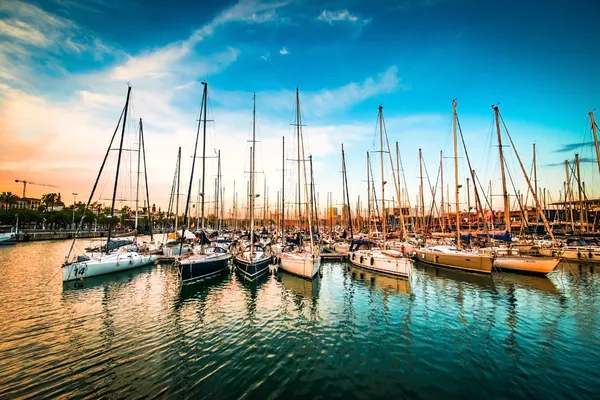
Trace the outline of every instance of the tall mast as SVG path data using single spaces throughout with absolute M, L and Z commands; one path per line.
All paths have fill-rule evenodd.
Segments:
M 300 110 L 299 89 L 297 86 L 296 93 L 296 117 L 297 139 L 297 175 L 298 179 L 297 194 L 297 200 L 298 220 L 299 228 L 301 228 L 302 222 L 301 199 L 301 172 L 300 168 L 301 156 L 300 131 L 300 125 L 301 123 Z
M 350 231 L 350 238 L 352 241 L 353 237 L 353 227 L 351 213 L 350 205 L 349 192 L 347 182 L 347 177 L 345 159 L 345 155 L 343 145 L 342 143 L 342 158 L 343 170 L 344 186 L 346 191 L 345 195 L 348 206 L 347 210 L 348 212 L 348 223 Z
M 308 219 L 309 229 L 311 248 L 311 253 L 314 255 L 315 248 L 314 243 L 312 223 L 314 210 L 312 198 L 312 195 L 311 193 L 310 200 L 309 214 Z M 311 186 L 313 185 L 312 162 L 312 155 L 309 155 L 310 175 Z M 305 186 L 307 185 L 306 178 L 306 171 L 304 175 L 305 179 Z M 306 200 L 309 201 L 309 199 L 307 196 Z M 311 192 L 312 194 L 312 189 L 311 188 Z
M 255 187 L 254 171 L 255 165 L 255 117 L 256 113 L 255 102 L 256 96 L 254 92 L 253 99 L 253 114 L 252 137 L 252 145 L 250 150 L 251 154 L 250 167 L 250 231 L 251 229 L 250 237 L 250 241 L 251 247 L 250 251 L 251 257 L 254 252 L 254 209 Z
M 121 136 L 118 155 L 116 172 L 112 198 L 110 215 L 109 228 L 107 238 L 106 251 L 107 255 L 109 251 L 109 244 L 111 236 L 113 226 L 114 222 L 114 209 L 118 184 L 119 171 L 120 167 L 122 151 L 126 124 L 128 111 L 128 107 L 131 89 L 131 86 L 128 86 L 128 90 L 126 100 Z
M 371 192 L 370 171 L 370 163 L 369 154 L 368 150 L 366 154 L 367 156 L 367 184 L 368 188 L 367 193 L 367 225 L 370 235 L 370 230 L 371 208 Z
M 503 119 L 502 118 L 502 122 L 508 138 L 514 151 L 516 157 L 520 167 L 523 175 L 528 185 L 529 191 L 533 196 L 535 200 L 536 209 L 538 214 L 542 219 L 544 223 L 545 228 L 553 241 L 554 239 L 554 235 L 541 207 L 538 197 L 535 193 L 532 186 L 531 182 L 521 160 L 515 145 Z
M 181 156 L 181 147 L 179 147 L 178 152 L 177 173 L 176 199 L 175 212 L 175 221 L 174 228 L 175 232 L 177 232 L 178 224 L 178 211 L 180 191 L 180 178 Z
M 593 111 L 590 111 L 589 114 L 593 136 L 595 147 L 597 158 L 598 167 L 599 173 L 600 175 L 600 150 L 597 132 L 597 126 L 595 122 L 594 115 Z
M 140 117 L 141 145 L 144 168 L 145 184 L 146 190 L 147 212 L 148 222 L 150 230 L 150 236 L 153 241 L 153 235 L 151 215 L 150 209 L 149 190 L 148 185 L 147 170 L 145 150 L 145 143 L 144 139 L 143 130 L 142 120 Z
M 399 146 L 397 141 L 396 144 L 396 159 L 397 171 L 398 193 L 398 203 L 400 211 L 400 216 L 402 227 L 402 237 L 404 240 L 407 236 L 407 230 L 405 220 L 404 221 L 403 208 L 402 189 L 400 176 L 401 166 L 399 152 Z
M 285 199 L 284 195 L 285 191 L 285 136 L 282 136 L 282 177 L 281 200 L 281 224 L 282 246 L 286 247 L 285 246 Z
M 441 187 L 441 191 L 440 220 L 441 227 L 442 231 L 445 231 L 444 209 L 444 193 L 443 166 L 443 153 L 444 152 L 440 151 L 440 169 Z
M 570 220 L 571 226 L 572 231 L 575 231 L 574 220 L 572 204 L 572 195 L 570 177 L 569 168 L 569 164 L 568 160 L 565 160 L 564 165 L 565 165 L 566 179 L 566 191 L 565 193 L 567 197 L 570 216 Z
M 383 107 L 379 105 L 380 133 L 380 151 L 381 153 L 380 162 L 382 185 L 382 197 L 381 201 L 382 207 L 382 227 L 383 247 L 385 250 L 386 246 L 386 224 L 385 201 L 385 183 L 383 153 L 383 111 L 382 113 Z
M 344 159 L 343 142 L 341 146 L 342 148 L 342 210 L 340 220 L 341 224 L 343 225 L 345 207 L 346 205 L 346 199 L 345 192 L 346 194 L 345 179 L 345 168 Z
M 217 185 L 216 208 L 216 224 L 217 230 L 220 229 L 220 219 L 224 217 L 223 216 L 219 211 L 220 211 L 220 204 L 222 200 L 221 197 L 221 167 L 220 150 L 218 150 L 218 162 L 217 181 Z
M 202 181 L 201 204 L 201 229 L 204 230 L 205 228 L 205 189 L 206 161 L 206 138 L 207 116 L 207 96 L 208 86 L 207 82 L 203 82 L 204 88 L 204 103 L 203 112 L 204 116 L 203 127 L 203 138 L 202 161 Z M 200 126 L 198 125 L 198 131 Z M 203 244 L 201 248 L 203 249 Z
M 577 178 L 578 186 L 578 192 L 579 208 L 580 214 L 579 218 L 580 222 L 580 228 L 582 232 L 585 232 L 586 230 L 584 223 L 584 211 L 583 207 L 584 203 L 583 204 L 582 189 L 580 171 L 580 162 L 579 155 L 577 152 L 575 155 L 575 162 Z
M 423 178 L 422 163 L 423 165 L 422 156 L 422 151 L 420 147 L 419 150 L 419 157 L 420 179 L 420 190 L 419 194 L 420 198 L 419 199 L 421 210 L 421 225 L 422 233 L 424 234 L 426 230 L 425 221 L 424 195 L 423 186 Z
M 471 231 L 471 218 L 470 195 L 470 190 L 469 179 L 467 176 L 466 181 L 467 201 L 468 218 L 469 231 Z
M 179 254 L 182 255 L 183 241 L 185 237 L 185 232 L 188 222 L 188 214 L 191 195 L 196 158 L 199 135 L 200 126 L 202 119 L 203 113 L 201 108 L 200 119 L 198 125 L 194 148 L 194 152 L 192 160 L 192 166 L 190 174 L 190 179 L 188 189 L 182 229 L 180 247 Z M 202 99 L 204 106 L 204 142 L 206 137 L 206 118 L 207 86 L 208 86 L 206 82 L 201 82 L 204 87 Z M 202 198 L 202 211 L 204 211 L 204 195 Z M 201 244 L 201 253 L 203 253 L 204 244 Z M 203 176 L 202 183 L 204 186 L 204 167 L 203 170 Z M 204 156 L 203 158 L 203 165 L 204 163 Z M 204 219 L 204 215 L 202 215 L 203 220 Z M 179 155 L 180 158 L 180 152 Z
M 496 128 L 497 130 L 497 136 L 500 162 L 502 183 L 503 196 L 504 208 L 504 217 L 506 230 L 510 233 L 511 231 L 510 208 L 506 184 L 505 168 L 504 161 L 502 144 L 500 127 L 499 120 L 499 110 L 497 106 L 492 106 L 494 111 Z
M 139 186 L 140 176 L 141 154 L 142 128 L 142 121 L 141 117 L 139 121 L 138 144 L 138 149 L 137 154 L 138 152 L 137 169 L 136 189 L 135 210 L 135 226 L 136 234 L 137 236 L 138 225 L 138 221 L 139 199 Z
M 534 193 L 537 197 L 538 193 L 538 189 L 537 172 L 536 150 L 536 145 L 537 144 L 533 143 L 533 167 L 534 187 Z
M 459 193 L 459 186 L 458 163 L 458 158 L 457 135 L 457 120 L 456 107 L 457 103 L 455 98 L 452 102 L 453 110 L 453 125 L 454 147 L 455 181 L 455 196 L 456 218 L 456 236 L 457 234 L 456 245 L 459 250 L 461 248 L 460 223 Z

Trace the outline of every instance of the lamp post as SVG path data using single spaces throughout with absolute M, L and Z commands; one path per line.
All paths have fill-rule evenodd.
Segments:
M 78 193 L 72 193 L 72 194 L 74 197 L 73 207 L 72 224 L 72 229 L 75 229 L 75 215 L 76 199 L 76 195 L 77 197 Z

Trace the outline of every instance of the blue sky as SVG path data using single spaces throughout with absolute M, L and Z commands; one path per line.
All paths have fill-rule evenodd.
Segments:
M 418 148 L 422 147 L 430 176 L 435 181 L 440 149 L 451 156 L 451 100 L 458 98 L 458 111 L 474 166 L 483 181 L 493 180 L 495 194 L 500 193 L 498 160 L 490 104 L 498 103 L 528 170 L 531 166 L 531 143 L 537 142 L 540 186 L 548 187 L 556 198 L 564 179 L 564 168 L 547 166 L 573 158 L 573 151 L 559 152 L 561 146 L 591 141 L 587 112 L 597 106 L 600 81 L 596 76 L 600 53 L 596 50 L 600 33 L 589 16 L 599 11 L 595 3 L 579 1 L 508 1 L 497 3 L 466 0 L 344 1 L 265 1 L 195 2 L 64 0 L 33 2 L 4 0 L 0 6 L 0 139 L 8 145 L 0 149 L 0 189 L 20 192 L 13 182 L 17 178 L 56 184 L 66 191 L 88 192 L 123 103 L 127 81 L 133 85 L 134 116 L 145 118 L 152 194 L 158 203 L 165 203 L 170 188 L 174 158 L 180 144 L 190 155 L 203 79 L 209 80 L 211 112 L 215 122 L 208 141 L 211 148 L 220 148 L 224 158 L 224 182 L 231 192 L 233 180 L 244 182 L 253 92 L 257 93 L 258 128 L 262 139 L 257 162 L 267 176 L 271 200 L 280 186 L 280 136 L 289 134 L 296 86 L 300 87 L 308 149 L 315 157 L 316 180 L 322 206 L 328 190 L 341 199 L 339 146 L 343 140 L 348 152 L 351 198 L 365 197 L 365 152 L 374 148 L 377 107 L 383 104 L 390 141 L 400 143 L 411 201 L 417 196 Z M 582 165 L 589 195 L 600 186 L 597 168 L 591 162 Z M 519 189 L 525 189 L 517 163 L 510 155 L 507 161 Z M 575 146 L 582 158 L 595 158 L 592 146 Z M 452 182 L 451 160 L 444 161 L 446 183 Z M 461 181 L 468 175 L 462 158 Z M 206 172 L 212 177 L 214 164 Z

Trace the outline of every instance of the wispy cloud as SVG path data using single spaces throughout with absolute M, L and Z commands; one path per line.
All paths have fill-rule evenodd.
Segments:
M 357 16 L 352 14 L 346 9 L 333 11 L 324 9 L 321 13 L 317 18 L 317 20 L 323 21 L 328 23 L 332 25 L 334 21 L 335 22 L 340 22 L 344 21 L 356 24 L 365 24 L 371 21 L 368 19 L 362 19 Z
M 270 56 L 270 53 L 268 52 L 260 56 L 260 59 L 266 62 L 266 60 L 267 62 Z
M 571 143 L 563 145 L 559 148 L 553 151 L 558 153 L 569 152 L 576 150 L 594 146 L 594 142 L 578 142 L 576 143 Z
M 287 55 L 290 54 L 288 50 L 287 51 L 286 47 L 282 47 L 282 48 L 279 52 L 279 54 L 283 55 Z
M 589 157 L 582 157 L 579 159 L 580 163 L 597 163 L 597 160 L 593 158 Z M 556 167 L 561 166 L 559 167 L 564 167 L 565 164 L 564 161 L 560 162 L 545 164 L 545 166 L 550 167 Z M 575 160 L 570 160 L 569 163 L 573 164 Z

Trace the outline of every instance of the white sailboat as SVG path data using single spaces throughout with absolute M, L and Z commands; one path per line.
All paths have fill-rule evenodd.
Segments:
M 310 242 L 305 245 L 301 234 L 298 235 L 299 241 L 298 246 L 294 248 L 286 247 L 281 254 L 280 259 L 280 268 L 285 271 L 311 280 L 318 272 L 320 268 L 320 251 L 318 243 L 315 243 L 312 223 L 314 209 L 311 189 L 311 196 L 308 195 L 308 188 L 302 136 L 301 131 L 300 103 L 299 96 L 299 91 L 297 88 L 296 93 L 296 120 L 298 152 L 298 205 L 299 221 L 300 223 L 301 205 L 301 183 L 300 179 L 301 169 L 301 162 L 304 167 L 303 170 L 305 193 L 305 200 L 308 205 L 308 227 Z
M 120 247 L 113 250 L 110 249 L 111 238 L 114 222 L 114 211 L 118 182 L 122 151 L 130 97 L 131 88 L 129 85 L 125 105 L 122 116 L 123 120 L 120 142 L 118 153 L 116 173 L 113 192 L 109 227 L 105 250 L 97 255 L 90 256 L 84 254 L 72 259 L 70 258 L 74 247 L 77 234 L 81 228 L 84 219 L 83 215 L 80 222 L 65 262 L 62 267 L 63 273 L 63 282 L 111 273 L 118 272 L 151 264 L 157 261 L 157 255 L 143 255 L 129 246 Z M 121 120 L 120 118 L 114 133 L 87 204 L 88 208 L 92 199 L 107 158 L 110 151 Z
M 270 254 L 266 251 L 262 245 L 256 243 L 255 226 L 255 200 L 256 196 L 255 191 L 255 148 L 256 142 L 255 138 L 256 116 L 256 97 L 254 94 L 253 101 L 253 119 L 252 138 L 250 152 L 250 196 L 249 200 L 250 204 L 250 242 L 241 254 L 237 255 L 234 259 L 234 263 L 237 272 L 249 280 L 253 280 L 259 277 L 268 271 L 271 260 Z
M 396 276 L 408 277 L 412 268 L 412 260 L 400 251 L 387 249 L 386 232 L 385 199 L 385 187 L 383 139 L 383 107 L 379 105 L 379 116 L 381 164 L 382 194 L 381 200 L 382 214 L 382 245 L 380 248 L 375 242 L 368 240 L 358 240 L 353 242 L 349 250 L 348 257 L 351 264 L 358 267 L 373 271 L 385 273 Z

